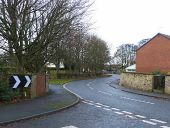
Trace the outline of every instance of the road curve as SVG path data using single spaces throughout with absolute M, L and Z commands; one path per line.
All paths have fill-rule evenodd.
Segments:
M 110 87 L 109 84 L 114 81 L 116 85 L 117 78 L 118 80 L 120 75 L 113 75 L 112 77 L 100 78 L 93 79 L 87 80 L 75 81 L 68 84 L 65 87 L 78 95 L 82 98 L 81 103 L 75 107 L 55 114 L 32 120 L 30 120 L 9 125 L 6 127 L 19 128 L 47 128 L 45 127 L 52 128 L 170 128 L 170 102 L 162 99 L 158 99 L 151 97 L 143 96 L 126 92 Z

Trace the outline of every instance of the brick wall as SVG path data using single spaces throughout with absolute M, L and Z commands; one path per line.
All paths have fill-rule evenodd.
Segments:
M 165 72 L 170 72 L 170 40 L 160 34 L 156 35 L 151 41 L 138 50 L 136 56 L 136 71 L 139 72 L 145 73 L 149 73 L 160 70 L 160 71 Z
M 40 74 L 32 76 L 32 80 L 31 91 L 31 98 L 38 97 L 43 95 L 47 93 L 49 89 L 48 83 L 49 77 L 50 76 L 46 76 L 42 74 Z
M 147 91 L 152 91 L 152 86 L 153 84 L 152 85 L 153 80 L 152 82 L 153 76 L 151 75 L 144 74 L 132 73 L 122 73 L 121 76 L 120 83 L 121 85 L 126 87 L 140 90 Z

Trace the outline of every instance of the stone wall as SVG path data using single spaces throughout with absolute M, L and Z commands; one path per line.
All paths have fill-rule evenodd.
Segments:
M 140 90 L 147 91 L 152 91 L 152 90 L 153 86 L 152 88 L 153 82 L 152 84 L 153 80 L 153 75 L 146 74 L 132 73 L 122 73 L 121 76 L 120 83 L 121 85 L 126 87 Z
M 170 94 L 170 76 L 165 76 L 165 92 L 166 94 Z

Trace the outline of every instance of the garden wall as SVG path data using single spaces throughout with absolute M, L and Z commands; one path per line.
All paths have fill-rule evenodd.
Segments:
M 170 94 L 170 76 L 168 75 L 169 76 L 165 76 L 165 92 L 166 94 Z
M 48 79 L 49 81 L 49 77 L 47 74 L 46 76 L 43 74 L 39 74 L 37 75 L 33 75 L 32 77 L 31 92 L 31 98 L 33 98 L 45 95 L 49 90 Z
M 121 74 L 120 85 L 121 85 L 126 87 L 140 90 L 147 91 L 153 91 L 153 75 L 151 74 L 134 73 L 133 73 L 123 73 Z M 165 84 L 164 93 L 169 94 L 170 94 L 170 75 L 166 75 L 168 76 L 165 76 Z
M 153 83 L 151 82 L 153 82 L 152 78 L 153 80 L 153 75 L 147 74 L 131 73 L 122 73 L 121 75 L 120 84 L 123 86 L 135 89 L 146 91 L 152 91 L 152 87 Z

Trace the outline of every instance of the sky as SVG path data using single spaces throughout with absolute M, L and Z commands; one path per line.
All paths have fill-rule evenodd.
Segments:
M 125 43 L 129 43 L 136 44 L 143 39 L 150 38 L 151 38 L 155 35 L 160 32 L 165 34 L 170 35 L 170 0 L 95 0 L 95 2 L 91 8 L 92 8 L 92 19 L 91 19 L 94 24 L 93 27 L 92 32 L 99 36 L 102 39 L 108 43 L 112 56 L 118 46 Z

